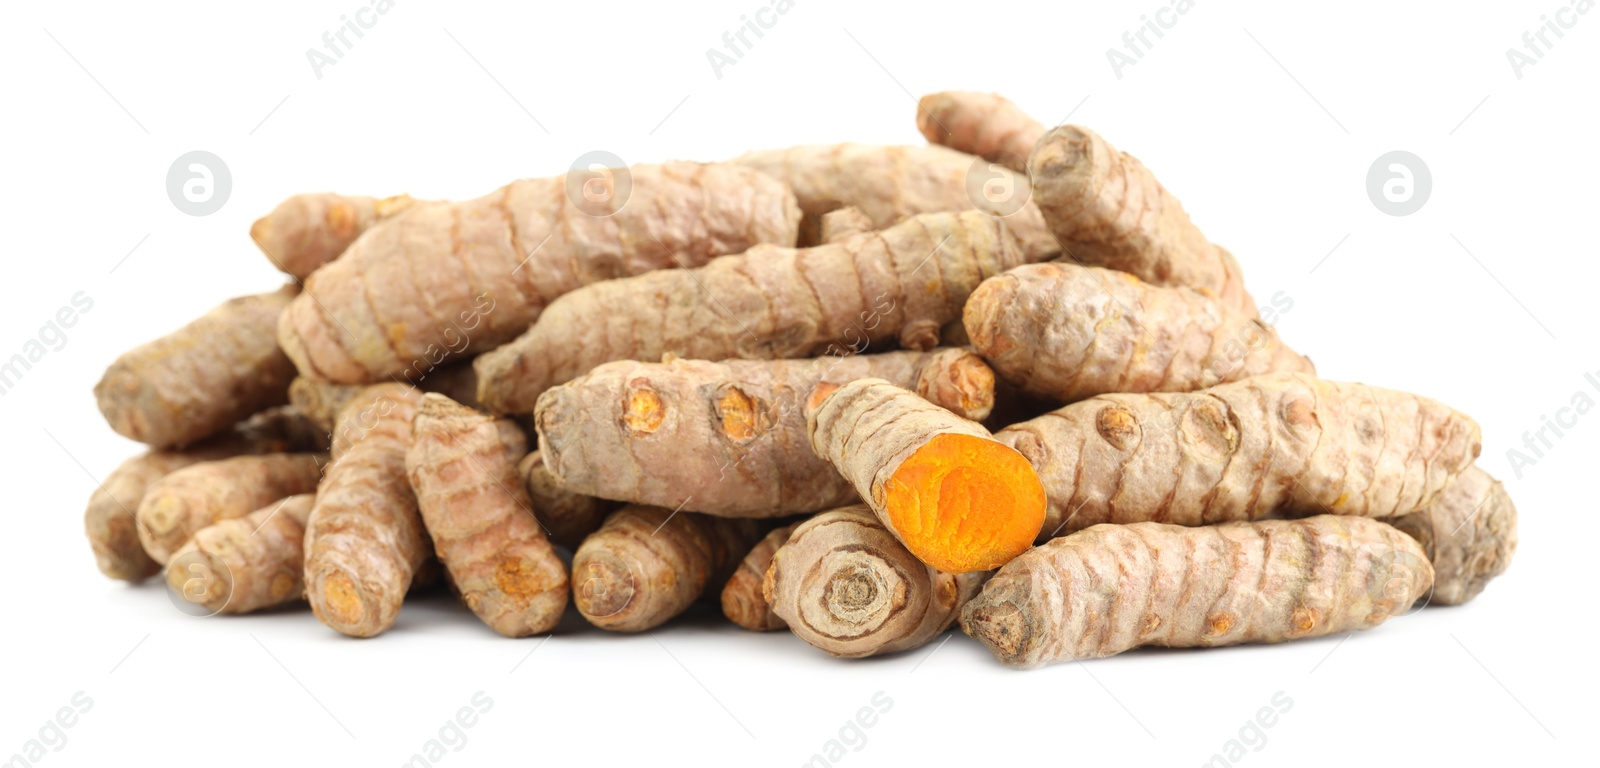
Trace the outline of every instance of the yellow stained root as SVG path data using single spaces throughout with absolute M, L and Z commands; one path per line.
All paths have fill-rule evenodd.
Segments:
M 260 508 L 285 497 L 315 491 L 327 458 L 319 454 L 269 454 L 239 456 L 187 466 L 163 477 L 147 490 L 137 510 L 138 536 L 145 550 L 155 561 L 163 564 L 200 530 L 223 520 L 243 517 Z
M 297 194 L 282 202 L 267 215 L 255 221 L 250 228 L 250 236 L 277 269 L 296 278 L 304 279 L 321 266 L 337 258 L 367 229 L 410 208 L 416 201 L 404 194 L 382 199 L 326 193 Z

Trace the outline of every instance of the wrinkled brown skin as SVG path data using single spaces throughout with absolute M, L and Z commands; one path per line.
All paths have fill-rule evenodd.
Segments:
M 295 368 L 278 347 L 275 334 L 279 315 L 290 303 L 295 293 L 292 285 L 280 291 L 232 299 L 171 334 L 131 350 L 114 361 L 94 388 L 98 405 L 113 430 L 125 437 L 156 447 L 182 447 L 222 431 L 262 409 L 287 402 L 287 390 Z
M 566 490 L 543 461 L 542 451 L 536 450 L 527 454 L 518 464 L 518 473 L 530 498 L 535 516 L 542 525 L 553 543 L 569 550 L 575 550 L 587 536 L 596 531 L 615 505 L 607 500 Z
M 339 384 L 298 375 L 289 386 L 289 403 L 329 433 L 333 430 L 337 416 L 344 406 L 368 386 L 364 384 Z M 425 392 L 436 392 L 469 407 L 479 407 L 476 398 L 477 380 L 470 361 L 437 367 L 427 371 L 411 382 Z
M 1033 185 L 1033 197 L 1069 261 L 1131 273 L 1148 283 L 1164 286 L 1187 286 L 1247 316 L 1256 315 L 1256 305 L 1245 289 L 1239 264 L 1229 252 L 1211 243 L 1191 221 L 1181 205 L 1135 157 L 1119 151 L 1088 129 L 1071 125 L 1052 128 L 1034 147 L 1027 170 Z
M 996 372 L 1031 395 L 1063 403 L 1109 393 L 1184 392 L 1278 371 L 1315 374 L 1313 363 L 1284 345 L 1275 331 L 1252 314 L 1245 315 L 1191 289 L 1152 286 L 1127 273 L 1057 262 L 1021 266 L 982 283 L 963 309 L 966 329 L 974 347 L 994 366 Z
M 1038 546 L 1004 566 L 962 611 L 961 628 L 988 647 L 1001 663 L 1016 669 L 1113 655 L 1139 646 L 1210 647 L 1249 643 L 1272 643 L 1371 628 L 1405 611 L 1428 590 L 1434 572 L 1416 542 L 1388 525 L 1370 519 L 1323 515 L 1304 519 L 1228 523 L 1196 528 L 1149 523 L 1097 526 Z
M 995 162 L 1018 173 L 1026 174 L 1028 159 L 1035 145 L 1046 129 L 1009 100 L 997 94 L 960 91 L 945 91 L 924 96 L 918 101 L 917 128 L 929 142 Z
M 1305 374 L 1277 373 L 1190 393 L 1109 394 L 1082 401 L 996 432 L 995 438 L 1016 448 L 1036 467 L 1050 502 L 1042 534 L 1046 538 L 1104 523 L 1162 522 L 1190 526 L 1255 519 L 1277 514 L 1333 514 L 1386 518 L 1419 510 L 1433 501 L 1450 480 L 1470 465 L 1482 448 L 1479 427 L 1471 418 L 1433 400 L 1407 393 L 1351 383 L 1328 382 Z
M 303 599 L 304 537 L 305 524 L 316 495 L 300 494 L 272 503 L 244 517 L 224 520 L 203 529 L 172 556 L 165 573 L 170 592 L 214 614 L 244 614 Z
M 413 378 L 442 363 L 499 346 L 523 332 L 556 297 L 590 283 L 672 267 L 695 267 L 718 255 L 741 252 L 760 243 L 794 244 L 799 216 L 793 196 L 782 183 L 740 166 L 673 163 L 631 168 L 631 191 L 623 195 L 615 176 L 590 178 L 581 189 L 610 202 L 585 204 L 596 216 L 572 203 L 583 177 L 573 175 L 574 194 L 569 195 L 565 177 L 518 181 L 484 197 L 456 204 L 420 204 L 362 235 L 345 253 L 306 280 L 305 294 L 290 305 L 279 322 L 277 340 L 302 374 L 338 383 L 375 382 L 394 376 Z
M 800 523 L 795 523 L 771 531 L 752 547 L 723 587 L 720 600 L 723 614 L 735 624 L 750 631 L 769 631 L 787 627 L 785 621 L 773 611 L 763 595 L 763 581 L 774 554 L 787 540 Z
M 410 208 L 415 201 L 405 194 L 382 199 L 326 193 L 311 193 L 292 196 L 281 203 L 270 213 L 254 222 L 250 230 L 251 237 L 277 269 L 302 280 L 323 265 L 337 258 L 367 229 Z
M 399 383 L 370 386 L 347 404 L 340 415 L 333 446 L 333 456 L 307 524 L 305 547 L 305 582 L 308 600 L 319 620 L 344 635 L 359 637 L 374 637 L 392 626 L 418 569 L 432 559 L 432 551 L 405 468 L 405 456 L 411 441 L 411 426 L 421 394 L 415 389 Z
M 611 514 L 598 531 L 587 537 L 574 555 L 572 573 L 574 602 L 587 621 L 602 629 L 619 632 L 640 632 L 659 626 L 684 611 L 709 588 L 719 590 L 741 557 L 762 535 L 755 521 L 725 519 L 655 507 L 629 505 Z
M 854 207 L 870 219 L 873 229 L 886 229 L 922 214 L 977 209 L 1001 217 L 1018 239 L 1029 261 L 1044 261 L 1060 255 L 1061 247 L 1053 238 L 1037 206 L 1029 199 L 1031 192 L 1027 177 L 1002 168 L 989 168 L 980 158 L 939 146 L 882 146 L 847 143 L 835 145 L 818 145 L 750 152 L 731 162 L 755 168 L 790 185 L 805 216 L 800 225 L 800 246 L 823 244 L 823 215 L 844 207 Z M 990 182 L 998 198 L 986 191 L 985 182 Z
M 517 462 L 526 454 L 526 439 L 510 421 L 493 419 L 438 394 L 430 393 L 422 397 L 413 426 L 412 442 L 406 457 L 406 468 L 422 516 L 438 556 L 467 606 L 494 631 L 506 637 L 523 637 L 547 631 L 558 622 L 567 602 L 568 580 L 566 569 L 534 516 L 529 498 L 516 471 Z
M 998 219 L 972 211 L 924 215 L 890 229 L 807 249 L 762 246 L 694 270 L 669 270 L 588 286 L 554 302 L 538 323 L 513 342 L 476 359 L 482 405 L 499 414 L 532 412 L 539 395 L 606 362 L 618 360 L 658 360 L 667 354 L 701 360 L 803 358 L 856 353 L 898 344 L 919 351 L 938 345 L 941 326 L 958 319 L 967 296 L 983 280 L 1025 261 L 1016 241 Z
M 1517 511 L 1502 484 L 1475 465 L 1455 477 L 1430 505 L 1417 512 L 1384 520 L 1418 541 L 1434 567 L 1436 576 L 1429 604 L 1460 605 L 1477 596 L 1489 582 L 1508 569 L 1517 547 Z
M 544 393 L 534 414 L 546 464 L 564 489 L 585 495 L 732 517 L 775 517 L 830 508 L 860 500 L 851 484 L 809 448 L 803 402 L 818 382 L 843 383 L 861 378 L 884 378 L 968 419 L 984 418 L 992 405 L 994 377 L 980 358 L 966 350 L 945 348 L 926 352 L 907 351 L 798 360 L 712 362 L 673 359 L 663 363 L 616 362 L 602 365 L 579 378 Z
M 155 561 L 163 564 L 200 530 L 223 520 L 243 517 L 260 508 L 289 496 L 315 491 L 327 461 L 326 455 L 309 453 L 237 456 L 193 465 L 172 472 L 149 487 L 136 513 L 139 539 L 145 550 Z
M 944 632 L 957 620 L 963 604 L 977 594 L 990 572 L 954 575 L 938 571 L 917 560 L 865 505 L 858 505 L 822 513 L 799 525 L 772 557 L 763 582 L 763 596 L 773 612 L 802 640 L 834 656 L 854 658 L 892 653 L 920 647 Z

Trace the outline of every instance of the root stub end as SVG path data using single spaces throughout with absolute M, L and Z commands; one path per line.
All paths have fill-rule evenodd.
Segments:
M 996 569 L 1032 546 L 1045 520 L 1046 504 L 1045 492 L 1031 464 L 1019 452 L 994 440 L 962 434 L 942 434 L 927 442 L 897 468 L 883 495 L 889 523 L 908 549 L 925 564 L 950 574 Z
M 625 619 L 624 613 L 635 597 L 635 574 L 626 562 L 614 555 L 585 553 L 574 561 L 572 571 L 576 585 L 573 591 L 574 602 L 582 615 L 597 626 L 609 628 Z
M 1035 640 L 1014 595 L 996 596 L 982 594 L 963 608 L 960 624 L 964 632 L 986 646 L 999 662 L 1009 667 L 1022 668 L 1034 666 L 1026 660 Z
M 331 627 L 342 634 L 360 637 L 370 636 L 377 633 L 370 625 L 371 613 L 359 584 L 344 570 L 335 570 L 317 577 L 316 594 L 320 596 L 321 618 Z

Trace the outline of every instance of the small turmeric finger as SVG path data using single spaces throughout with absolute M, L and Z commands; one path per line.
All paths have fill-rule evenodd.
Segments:
M 1517 547 L 1517 510 L 1501 483 L 1475 465 L 1456 476 L 1430 504 L 1416 512 L 1383 520 L 1419 541 L 1436 571 L 1430 604 L 1455 605 L 1467 602 L 1480 593 L 1488 582 L 1507 571 Z
M 255 221 L 250 228 L 251 237 L 278 270 L 303 280 L 321 266 L 337 258 L 367 229 L 410 208 L 415 201 L 405 194 L 382 199 L 326 193 L 297 194 L 282 202 L 267 215 Z
M 518 464 L 517 471 L 529 496 L 534 514 L 547 532 L 553 544 L 574 551 L 587 536 L 597 530 L 614 505 L 604 499 L 567 490 L 545 464 L 542 451 L 536 450 L 527 454 Z
M 945 91 L 924 96 L 918 101 L 917 124 L 920 132 L 929 142 L 983 158 L 1022 174 L 1027 174 L 1027 163 L 1035 144 L 1045 132 L 1045 127 L 1024 112 L 1014 103 L 998 94 L 960 91 Z
M 240 456 L 188 466 L 163 477 L 148 489 L 137 511 L 138 534 L 145 551 L 156 561 L 163 564 L 200 530 L 223 520 L 243 517 L 260 508 L 288 496 L 315 492 L 327 457 L 317 453 Z
M 305 525 L 316 495 L 298 494 L 275 502 L 243 517 L 224 520 L 202 529 L 172 556 L 165 572 L 169 590 L 207 614 L 244 614 L 303 599 L 304 537 Z
M 788 539 L 800 523 L 796 523 L 772 530 L 751 548 L 722 589 L 721 604 L 724 615 L 737 626 L 754 631 L 766 631 L 783 628 L 787 625 L 772 609 L 763 595 L 763 581 L 774 554 Z

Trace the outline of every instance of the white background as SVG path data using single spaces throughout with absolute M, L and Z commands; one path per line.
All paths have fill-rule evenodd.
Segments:
M 838 3 L 802 0 L 717 79 L 705 54 L 761 2 L 438 4 L 402 0 L 319 79 L 304 54 L 361 5 L 347 2 L 8 5 L 0 31 L 5 279 L 0 281 L 0 359 L 17 353 L 76 291 L 92 296 L 93 308 L 1 401 L 6 499 L 0 758 L 9 758 L 80 690 L 94 703 L 43 766 L 163 763 L 403 765 L 478 690 L 494 704 L 442 764 L 804 765 L 879 690 L 894 704 L 839 765 L 1202 765 L 1280 690 L 1295 702 L 1241 764 L 1573 764 L 1595 727 L 1592 594 L 1600 524 L 1592 488 L 1600 415 L 1586 415 L 1518 479 L 1505 454 L 1572 398 L 1600 368 L 1595 319 L 1595 84 L 1600 12 L 1589 12 L 1518 79 L 1505 54 L 1565 3 L 1226 3 L 1201 0 L 1119 80 L 1105 56 L 1163 2 L 1110 4 Z M 582 152 L 604 148 L 632 162 L 726 159 L 749 149 L 844 141 L 917 144 L 913 96 L 942 89 L 999 90 L 1043 121 L 1087 124 L 1150 166 L 1211 238 L 1237 253 L 1258 299 L 1284 290 L 1295 302 L 1278 327 L 1328 377 L 1418 391 L 1472 413 L 1484 428 L 1483 466 L 1505 481 L 1522 514 L 1521 545 L 1511 571 L 1465 608 L 1431 608 L 1361 635 L 1265 647 L 1147 652 L 1023 673 L 1004 670 L 959 632 L 941 646 L 874 661 L 837 662 L 786 634 L 751 635 L 704 616 L 643 636 L 609 636 L 571 621 L 549 641 L 500 639 L 443 596 L 405 607 L 395 630 L 370 642 L 340 638 L 302 609 L 239 619 L 194 619 L 173 610 L 157 581 L 132 588 L 99 575 L 82 534 L 81 510 L 96 481 L 140 448 L 110 432 L 96 410 L 90 388 L 119 352 L 176 328 L 229 296 L 272 289 L 281 279 L 245 235 L 251 220 L 303 190 L 464 199 L 519 177 L 559 174 Z M 217 153 L 232 170 L 233 195 L 219 212 L 201 219 L 178 212 L 163 190 L 168 165 L 195 148 Z M 1432 198 L 1411 217 L 1380 214 L 1363 189 L 1372 160 L 1395 148 L 1417 153 L 1432 170 Z

